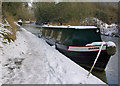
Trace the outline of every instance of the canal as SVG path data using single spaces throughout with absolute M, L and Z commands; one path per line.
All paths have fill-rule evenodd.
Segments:
M 118 74 L 120 74 L 118 71 L 119 67 L 118 69 L 119 65 L 118 67 L 119 62 L 118 64 L 119 58 L 118 54 L 119 56 L 119 52 L 118 52 L 120 49 L 120 45 L 119 47 L 120 42 L 120 38 L 114 37 L 105 36 L 101 36 L 104 42 L 105 41 L 112 41 L 116 44 L 117 48 L 117 51 L 115 55 L 111 57 L 107 65 L 106 70 L 105 68 L 107 80 L 109 84 L 118 84 L 119 81 L 118 80 L 119 76 L 118 78 Z
M 118 54 L 119 56 L 118 50 L 120 50 L 120 45 L 119 47 L 120 42 L 120 38 L 115 37 L 111 37 L 105 36 L 102 35 L 101 37 L 103 41 L 112 41 L 116 44 L 117 48 L 117 51 L 115 55 L 111 57 L 109 61 L 105 70 L 107 79 L 107 83 L 110 84 L 118 84 L 120 81 L 118 81 L 118 77 L 119 79 L 118 74 L 119 74 L 118 71 L 118 66 L 119 68 L 118 63 L 118 57 L 119 59 Z M 34 25 L 30 24 L 27 24 L 22 26 L 24 28 L 35 35 L 38 36 L 40 31 L 40 27 L 33 24 Z

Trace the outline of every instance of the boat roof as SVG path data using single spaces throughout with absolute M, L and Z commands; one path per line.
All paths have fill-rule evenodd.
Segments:
M 18 22 L 22 22 L 21 18 Z
M 63 28 L 67 29 L 65 28 L 76 29 L 97 29 L 97 27 L 95 26 L 69 26 L 71 25 L 65 26 L 59 26 L 55 25 L 57 26 L 49 25 L 44 25 L 41 27 L 48 28 Z

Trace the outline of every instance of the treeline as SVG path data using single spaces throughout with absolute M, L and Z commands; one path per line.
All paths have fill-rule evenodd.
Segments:
M 51 3 L 49 2 L 45 3 L 47 2 L 41 3 L 41 2 L 39 3 L 34 3 L 34 8 L 35 8 L 34 10 L 35 16 L 37 20 L 38 25 L 39 24 L 43 22 L 48 22 L 57 23 L 61 22 L 66 24 L 79 25 L 80 25 L 80 22 L 84 20 L 86 18 L 95 17 L 109 24 L 114 23 L 119 23 L 117 22 L 118 20 L 118 4 L 116 3 L 94 3 L 78 2 L 63 2 L 56 4 L 52 2 Z
M 33 20 L 34 16 L 31 11 L 28 7 L 28 3 L 26 2 L 3 2 L 2 5 L 2 10 L 3 16 L 9 15 L 10 16 L 15 17 L 13 18 L 17 20 L 20 19 L 25 20 L 29 20 L 31 17 Z

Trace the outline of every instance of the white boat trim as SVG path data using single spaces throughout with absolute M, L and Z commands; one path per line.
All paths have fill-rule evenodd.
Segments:
M 21 18 L 18 22 L 22 23 L 22 22 Z
M 99 51 L 100 47 L 100 45 L 96 45 L 98 46 L 69 46 L 68 51 L 81 52 L 86 52 Z M 107 50 L 106 49 L 106 45 L 103 45 L 102 50 L 103 51 Z
M 65 26 L 58 26 L 48 25 L 44 25 L 41 27 L 48 28 L 57 28 L 55 29 L 60 28 L 68 28 L 81 29 L 97 29 L 97 27 L 95 26 L 69 26 L 71 25 Z

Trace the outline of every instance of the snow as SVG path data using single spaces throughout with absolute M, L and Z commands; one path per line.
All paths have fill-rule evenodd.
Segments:
M 43 39 L 37 37 L 31 33 L 27 31 L 23 28 L 20 29 L 23 31 L 18 31 L 17 34 L 17 38 L 15 41 L 5 45 L 1 48 L 0 49 L 0 58 L 2 58 L 2 83 L 5 84 L 105 84 L 105 83 L 96 77 L 91 74 L 90 74 L 89 78 L 87 78 L 88 72 L 89 71 L 87 71 L 78 65 L 62 54 L 57 51 L 54 46 L 52 47 L 47 44 Z
M 114 42 L 110 41 L 105 43 L 107 44 L 107 47 L 116 47 L 116 44 Z
M 71 25 L 65 26 L 58 26 L 48 25 L 44 25 L 41 27 L 45 27 L 58 28 L 69 28 L 82 29 L 88 29 L 93 28 L 91 29 L 96 29 L 98 27 L 92 26 L 69 26 Z
M 118 25 L 113 23 L 109 25 L 109 24 L 106 23 L 101 20 L 98 20 L 100 19 L 93 17 L 89 17 L 91 18 L 87 18 L 81 22 L 79 23 L 84 24 L 89 24 L 87 25 L 92 24 L 94 25 L 95 24 L 100 28 L 101 32 L 101 34 L 109 36 L 116 36 L 114 35 L 118 36 L 118 28 L 117 27 Z
M 87 44 L 86 46 L 91 46 L 102 45 L 102 43 L 105 45 L 105 43 L 107 47 L 116 47 L 116 44 L 115 43 L 111 41 L 106 42 L 102 41 L 104 42 L 92 42 L 91 44 Z
M 12 32 L 2 27 L 0 27 L 0 33 L 2 33 L 6 35 L 8 34 L 6 33 L 10 33 Z
M 3 47 L 3 43 L 9 43 L 7 39 L 4 38 L 5 35 L 12 34 L 12 32 L 7 29 L 6 29 L 2 27 L 0 27 L 0 47 Z
M 103 33 L 106 35 L 113 36 L 118 33 L 118 29 L 114 28 L 107 28 L 109 29 L 105 29 Z
M 5 22 L 7 23 L 4 24 L 0 23 L 0 47 L 3 47 L 3 44 L 6 43 L 8 44 L 9 43 L 7 38 L 6 40 L 4 36 L 6 36 L 9 34 L 12 34 L 12 32 L 5 28 L 3 27 L 9 26 L 7 27 L 11 27 L 5 18 Z
M 101 33 L 104 35 L 110 36 L 114 36 L 118 34 L 117 24 L 110 24 L 110 25 L 106 23 L 105 23 L 102 21 L 96 18 L 93 19 L 96 20 L 97 20 L 97 25 L 99 25 L 100 30 L 101 28 Z
M 85 45 L 88 46 L 94 46 L 99 45 L 106 44 L 106 42 L 93 42 L 90 44 Z

